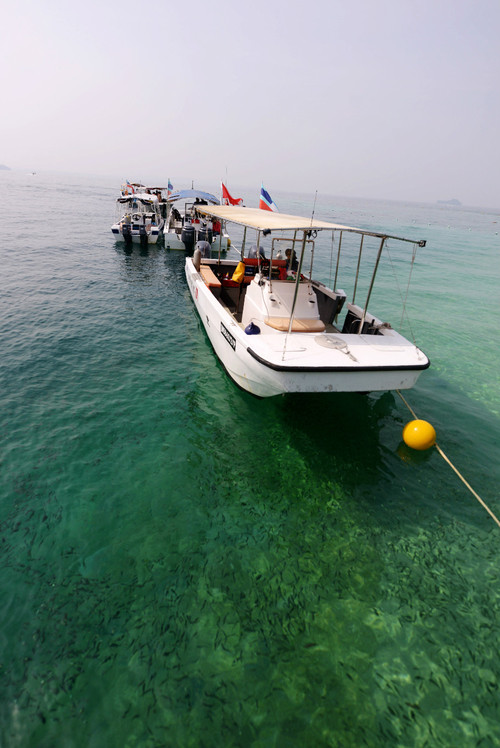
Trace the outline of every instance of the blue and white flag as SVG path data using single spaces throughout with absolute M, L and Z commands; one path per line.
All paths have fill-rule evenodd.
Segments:
M 271 211 L 279 211 L 276 205 L 269 194 L 265 189 L 263 185 L 261 185 L 260 201 L 259 206 L 260 209 Z

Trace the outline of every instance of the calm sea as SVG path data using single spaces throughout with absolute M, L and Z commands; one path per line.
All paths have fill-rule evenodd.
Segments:
M 110 231 L 120 180 L 0 171 L 1 219 L 0 434 L 1 615 L 0 636 L 0 746 L 7 748 L 122 748 L 251 746 L 255 748 L 394 746 L 492 746 L 500 743 L 500 530 L 435 449 L 415 454 L 402 445 L 401 429 L 412 417 L 397 394 L 297 396 L 258 400 L 234 387 L 216 360 L 190 299 L 184 277 L 184 255 L 158 246 L 128 251 L 114 242 Z M 318 196 L 315 217 L 428 239 L 417 255 L 407 305 L 412 333 L 433 364 L 406 397 L 417 414 L 435 425 L 439 444 L 482 499 L 499 515 L 500 358 L 499 354 L 500 210 L 355 200 Z M 381 287 L 370 308 L 409 336 L 408 322 L 400 322 L 400 296 L 383 276 L 399 270 L 398 256 L 382 268 Z M 271 192 L 281 211 L 311 214 L 313 197 Z M 330 259 L 317 250 L 319 267 L 328 275 Z M 398 280 L 405 297 L 407 275 Z

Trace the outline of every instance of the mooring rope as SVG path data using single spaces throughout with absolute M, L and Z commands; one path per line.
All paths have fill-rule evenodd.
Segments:
M 500 522 L 493 512 L 470 485 L 464 477 L 442 450 L 436 442 L 435 447 L 440 455 L 456 474 L 467 488 L 477 500 L 490 515 L 500 528 Z M 402 394 L 398 389 L 396 391 L 412 415 L 417 420 L 416 414 Z

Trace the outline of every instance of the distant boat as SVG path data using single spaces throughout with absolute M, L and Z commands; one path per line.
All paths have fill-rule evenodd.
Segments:
M 167 249 L 187 250 L 192 252 L 196 243 L 200 241 L 207 242 L 215 250 L 227 252 L 230 241 L 221 222 L 217 219 L 201 216 L 197 209 L 207 205 L 219 205 L 220 203 L 217 197 L 209 193 L 193 189 L 174 192 L 168 198 L 169 207 L 167 220 L 164 231 L 164 244 Z
M 143 193 L 156 195 L 160 206 L 160 211 L 163 217 L 166 218 L 167 208 L 168 187 L 163 187 L 147 186 L 137 182 L 131 183 L 127 181 L 121 187 L 121 195 L 124 196 L 131 195 L 135 193 Z
M 438 200 L 437 203 L 440 204 L 447 205 L 460 206 L 463 204 L 457 199 L 452 199 L 448 200 Z
M 243 246 L 249 229 L 256 231 L 256 243 L 249 252 L 241 248 L 241 260 L 203 258 L 198 249 L 185 260 L 185 274 L 193 301 L 215 352 L 228 374 L 239 387 L 259 397 L 267 397 L 287 393 L 367 392 L 410 388 L 414 385 L 422 371 L 430 365 L 427 357 L 418 347 L 367 310 L 383 247 L 388 239 L 425 246 L 425 241 L 410 240 L 356 228 L 253 208 L 213 205 L 198 208 L 199 212 L 214 219 L 236 223 L 244 228 Z M 331 267 L 339 266 L 342 238 L 349 234 L 359 235 L 360 243 L 355 256 L 346 260 L 350 282 L 354 287 L 350 302 L 337 284 L 337 271 L 331 288 L 312 277 L 316 235 L 325 231 L 337 236 L 337 257 L 335 261 L 333 238 L 331 244 Z M 368 277 L 369 289 L 363 306 L 354 303 L 360 271 L 360 260 L 364 261 L 363 242 L 369 247 L 372 266 Z M 261 242 L 271 242 L 266 260 Z
M 144 191 L 136 191 L 134 186 L 133 191 L 121 195 L 116 201 L 116 222 L 111 226 L 111 230 L 116 240 L 130 243 L 153 244 L 157 242 L 163 228 L 164 223 L 157 195 Z M 146 190 L 141 185 L 138 189 Z

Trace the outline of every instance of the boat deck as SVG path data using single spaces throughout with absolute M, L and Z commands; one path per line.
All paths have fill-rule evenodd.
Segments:
M 229 313 L 241 329 L 244 329 L 243 323 L 241 321 L 241 310 L 239 311 L 236 310 L 233 304 L 229 305 L 223 300 L 219 297 L 219 302 L 228 314 Z M 324 329 L 321 331 L 327 334 L 337 334 L 341 333 L 341 329 L 332 324 L 328 323 L 324 323 Z M 288 329 L 287 326 L 285 331 Z

